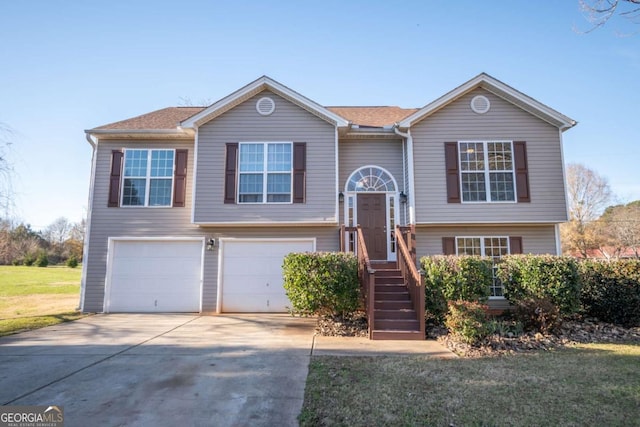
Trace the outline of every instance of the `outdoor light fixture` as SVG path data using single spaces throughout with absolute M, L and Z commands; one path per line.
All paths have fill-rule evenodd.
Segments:
M 215 239 L 213 238 L 209 238 L 207 242 L 206 249 L 209 251 L 213 251 L 215 247 L 216 243 Z
M 340 203 L 342 203 L 344 200 L 344 196 L 343 192 L 339 192 L 338 197 Z
M 401 191 L 399 195 L 400 201 L 400 202 L 404 204 L 407 203 L 407 196 L 404 191 Z

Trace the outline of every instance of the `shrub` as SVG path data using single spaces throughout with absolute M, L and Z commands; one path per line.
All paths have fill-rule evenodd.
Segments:
M 579 271 L 582 284 L 581 302 L 584 313 L 604 321 L 629 326 L 640 326 L 640 260 L 620 260 L 610 261 L 586 260 L 579 263 Z
M 357 259 L 353 254 L 325 252 L 327 253 L 291 253 L 285 257 L 283 266 L 284 286 L 288 297 L 292 304 L 291 313 L 305 315 L 346 315 L 355 312 L 360 306 L 360 290 L 357 272 Z
M 72 256 L 68 258 L 66 262 L 66 266 L 72 268 L 76 268 L 78 265 L 78 261 L 74 254 Z
M 544 333 L 548 333 L 557 329 L 562 323 L 562 321 L 559 310 L 551 300 L 547 298 L 528 298 L 518 302 L 515 308 L 515 315 L 518 320 L 526 331 L 532 331 Z
M 424 257 L 420 260 L 421 266 L 425 273 L 425 306 L 427 315 L 433 316 L 435 320 L 441 322 L 448 310 L 447 302 L 457 300 L 483 302 L 489 297 L 492 280 L 492 260 L 483 258 L 466 256 L 443 256 Z
M 26 254 L 23 260 L 23 264 L 26 266 L 31 266 L 35 264 L 36 259 L 33 254 Z
M 47 252 L 42 251 L 38 256 L 35 262 L 36 266 L 39 267 L 47 267 L 49 263 L 48 257 L 46 253 Z
M 487 306 L 476 302 L 457 300 L 459 301 L 452 301 L 448 303 L 448 312 L 445 317 L 445 325 L 449 330 L 452 335 L 464 342 L 472 345 L 477 343 L 489 335 L 490 329 L 487 314 L 486 315 Z
M 559 308 L 561 314 L 571 314 L 577 312 L 580 307 L 580 284 L 576 261 L 572 258 L 547 255 L 514 255 L 503 257 L 498 264 L 496 275 L 503 285 L 505 297 L 514 305 L 531 298 L 543 299 L 547 298 Z

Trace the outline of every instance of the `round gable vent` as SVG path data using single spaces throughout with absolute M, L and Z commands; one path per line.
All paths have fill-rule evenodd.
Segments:
M 265 116 L 272 114 L 275 110 L 275 103 L 272 98 L 266 97 L 261 97 L 256 103 L 256 109 L 259 114 Z
M 490 102 L 487 97 L 481 95 L 473 97 L 470 103 L 470 106 L 473 111 L 478 114 L 483 114 L 489 111 L 490 107 Z

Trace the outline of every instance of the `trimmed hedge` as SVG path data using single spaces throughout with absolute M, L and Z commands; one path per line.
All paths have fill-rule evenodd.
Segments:
M 578 265 L 582 286 L 581 302 L 584 312 L 603 321 L 629 326 L 640 326 L 640 260 L 616 260 L 612 261 L 592 260 L 583 260 Z
M 485 302 L 490 294 L 490 287 L 492 283 L 492 259 L 467 256 L 438 256 L 423 257 L 420 261 L 421 267 L 424 271 L 425 285 L 425 307 L 427 316 L 432 316 L 437 322 L 442 322 L 448 310 L 447 303 L 451 301 L 462 301 Z
M 283 265 L 284 287 L 292 306 L 290 310 L 293 314 L 308 315 L 346 315 L 354 312 L 361 306 L 360 288 L 357 270 L 357 259 L 353 254 L 336 252 L 309 252 L 307 253 L 290 253 L 285 257 Z
M 561 314 L 574 314 L 580 309 L 580 281 L 578 273 L 577 263 L 574 258 L 548 255 L 510 255 L 502 258 L 498 264 L 496 275 L 503 285 L 505 297 L 515 306 L 528 299 L 548 299 L 559 309 Z

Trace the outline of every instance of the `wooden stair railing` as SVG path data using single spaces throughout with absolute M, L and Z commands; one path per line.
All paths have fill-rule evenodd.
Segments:
M 375 275 L 376 271 L 372 268 L 365 242 L 363 234 L 359 225 L 356 228 L 356 250 L 358 262 L 358 273 L 364 297 L 365 309 L 367 314 L 368 324 L 369 339 L 372 339 L 375 322 L 375 287 L 376 279 Z
M 425 288 L 422 274 L 417 268 L 415 262 L 415 255 L 411 252 L 415 253 L 415 226 L 408 227 L 408 237 L 406 242 L 401 227 L 397 225 L 395 232 L 397 263 L 409 292 L 414 309 L 416 313 L 422 339 L 425 339 Z M 409 241 L 413 250 L 408 249 L 407 241 Z

